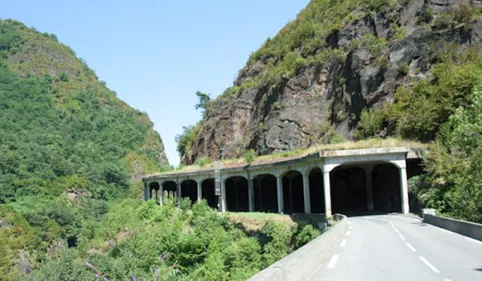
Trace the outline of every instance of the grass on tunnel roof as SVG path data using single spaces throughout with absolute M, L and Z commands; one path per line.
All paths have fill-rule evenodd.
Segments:
M 320 151 L 350 150 L 355 149 L 384 148 L 382 147 L 400 147 L 421 148 L 425 148 L 426 144 L 414 141 L 409 141 L 392 138 L 383 139 L 375 138 L 354 142 L 347 142 L 335 144 L 319 145 L 314 146 L 304 149 L 299 149 L 267 155 L 259 156 L 250 164 L 252 166 L 272 163 L 300 158 L 314 153 Z M 196 164 L 182 167 L 161 174 L 171 174 L 193 172 L 207 170 L 214 170 L 214 162 L 212 162 L 202 166 Z M 226 159 L 221 161 L 221 168 L 227 168 L 242 167 L 248 165 L 248 164 L 244 158 L 237 158 L 235 159 Z

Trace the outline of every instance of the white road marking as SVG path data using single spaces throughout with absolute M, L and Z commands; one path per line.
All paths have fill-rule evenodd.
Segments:
M 398 235 L 399 233 L 398 229 L 394 228 L 394 230 Z
M 440 271 L 434 266 L 423 257 L 421 256 L 418 257 L 422 260 L 422 262 L 426 264 L 433 272 L 437 273 L 440 273 Z
M 341 247 L 345 247 L 347 240 L 342 240 L 340 244 Z
M 353 226 L 350 226 L 349 229 L 352 230 L 353 228 Z
M 404 241 L 406 241 L 403 235 L 399 234 L 399 237 Z
M 347 231 L 346 234 L 346 236 L 350 236 L 351 235 L 351 231 Z
M 336 264 L 340 257 L 340 255 L 334 255 L 331 259 L 328 265 L 327 266 L 328 269 L 334 268 L 336 265 Z
M 449 279 L 445 278 L 445 281 L 452 281 Z
M 414 252 L 416 252 L 416 250 L 411 244 L 406 242 L 407 243 L 405 243 L 408 248 Z
M 466 240 L 474 242 L 482 245 L 482 241 L 477 240 L 469 237 L 464 237 L 465 240 L 466 238 Z

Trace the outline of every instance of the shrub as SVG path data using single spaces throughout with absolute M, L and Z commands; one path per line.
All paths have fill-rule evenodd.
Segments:
M 402 62 L 401 64 L 400 62 L 399 69 L 399 74 L 402 76 L 406 76 L 409 72 L 409 67 L 408 63 L 404 62 Z
M 387 117 L 384 111 L 380 109 L 371 109 L 369 112 L 368 109 L 363 109 L 358 123 L 356 132 L 355 133 L 355 137 L 358 139 L 365 139 L 377 136 L 384 126 Z
M 256 159 L 256 152 L 252 149 L 250 149 L 246 151 L 244 155 L 244 158 L 247 163 L 250 164 Z
M 301 230 L 296 236 L 295 240 L 296 240 L 295 244 L 297 248 L 301 247 L 312 240 L 320 235 L 320 231 L 311 225 L 305 225 Z

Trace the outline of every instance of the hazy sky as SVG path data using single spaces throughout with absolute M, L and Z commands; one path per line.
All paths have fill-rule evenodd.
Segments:
M 187 0 L 183 1 L 125 0 L 84 0 L 80 1 L 56 0 L 10 0 L 1 3 L 0 19 L 13 18 L 40 31 L 56 34 L 61 42 L 71 47 L 79 57 L 83 58 L 109 88 L 117 92 L 118 97 L 133 107 L 148 113 L 164 143 L 170 163 L 176 166 L 179 162 L 179 156 L 176 150 L 175 136 L 182 131 L 182 126 L 194 124 L 200 119 L 200 113 L 194 109 L 197 99 L 194 93 L 198 90 L 209 93 L 214 97 L 220 94 L 231 85 L 238 72 L 245 64 L 250 54 L 260 47 L 267 37 L 272 37 L 287 23 L 295 18 L 299 11 L 307 5 L 310 0 Z

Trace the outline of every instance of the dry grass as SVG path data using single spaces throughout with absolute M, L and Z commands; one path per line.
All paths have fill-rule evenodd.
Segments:
M 246 231 L 251 232 L 258 232 L 266 223 L 266 222 L 271 220 L 279 223 L 283 225 L 288 228 L 296 225 L 296 224 L 289 215 L 276 214 L 272 213 L 266 213 L 253 212 L 249 213 L 228 213 L 229 219 L 232 222 L 241 224 Z
M 305 149 L 296 149 L 298 150 L 284 152 L 261 156 L 257 157 L 251 164 L 252 166 L 256 165 L 273 163 L 281 161 L 285 161 L 304 157 L 319 151 L 331 151 L 340 150 L 363 149 L 373 148 L 394 147 L 426 148 L 426 144 L 413 141 L 406 141 L 393 138 L 389 138 L 387 139 L 371 139 L 355 142 L 348 142 L 336 144 L 320 145 L 315 146 Z M 203 166 L 195 165 L 185 166 L 180 169 L 172 170 L 161 174 L 172 174 L 194 172 L 214 169 L 214 163 L 210 163 Z M 224 168 L 229 168 L 242 167 L 248 165 L 244 158 L 238 158 L 236 159 L 228 159 L 221 161 L 221 166 Z

